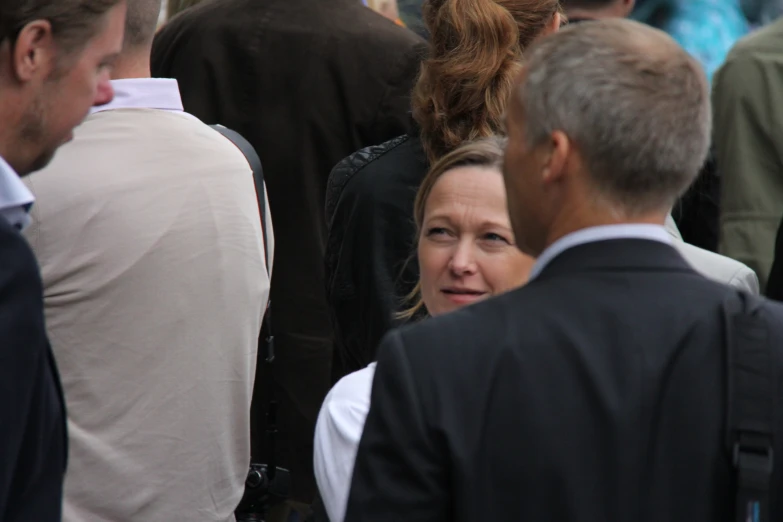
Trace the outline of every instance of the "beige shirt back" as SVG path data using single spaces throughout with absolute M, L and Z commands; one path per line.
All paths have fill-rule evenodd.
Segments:
M 250 457 L 249 418 L 260 325 L 269 290 L 259 214 L 250 168 L 238 149 L 212 129 L 184 113 L 142 109 L 118 109 L 93 114 L 76 131 L 74 141 L 60 149 L 50 167 L 25 179 L 37 199 L 27 234 L 40 263 L 44 284 L 47 327 L 62 376 L 68 412 L 70 451 L 65 487 L 64 522 L 233 521 L 233 511 L 241 499 Z M 268 220 L 270 251 L 274 244 Z

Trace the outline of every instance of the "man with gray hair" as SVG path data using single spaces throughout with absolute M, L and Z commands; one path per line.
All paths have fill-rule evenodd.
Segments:
M 61 520 L 63 479 L 67 457 L 65 414 L 57 368 L 45 330 L 40 273 L 33 253 L 20 232 L 29 222 L 28 212 L 35 200 L 20 179 L 47 164 L 61 145 L 71 139 L 73 128 L 83 120 L 91 106 L 108 103 L 113 97 L 108 75 L 109 67 L 121 48 L 125 7 L 125 0 L 1 0 L 0 5 L 0 182 L 0 522 L 57 522 Z
M 265 250 L 259 209 L 250 164 L 236 146 L 183 109 L 177 80 L 150 78 L 150 52 L 162 0 L 134 0 L 128 4 L 124 48 L 113 69 L 111 84 L 117 96 L 113 102 L 93 110 L 49 167 L 29 177 L 25 183 L 38 200 L 27 235 L 42 267 L 45 313 L 52 346 L 60 366 L 67 403 L 71 450 L 64 497 L 64 522 L 175 521 L 229 522 L 242 497 L 250 459 L 250 410 L 261 321 L 269 291 L 272 247 L 271 221 L 266 220 L 268 254 Z
M 783 415 L 773 409 L 783 369 L 783 308 L 697 275 L 673 247 L 663 225 L 673 202 L 692 182 L 707 153 L 710 136 L 710 105 L 706 79 L 699 65 L 666 34 L 631 21 L 615 20 L 576 24 L 531 46 L 509 109 L 509 137 L 504 174 L 512 226 L 519 250 L 538 258 L 525 288 L 389 334 L 380 348 L 370 410 L 355 465 L 346 521 L 505 521 L 570 522 L 781 520 L 781 505 L 768 495 L 782 486 L 776 467 L 783 444 Z

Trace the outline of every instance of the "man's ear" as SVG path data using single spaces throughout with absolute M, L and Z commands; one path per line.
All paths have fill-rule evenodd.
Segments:
M 554 131 L 549 138 L 549 144 L 544 160 L 543 181 L 545 184 L 550 183 L 555 183 L 561 180 L 565 173 L 565 167 L 570 153 L 573 147 L 571 142 L 567 135 L 560 131 Z
M 12 70 L 20 82 L 28 82 L 38 78 L 45 78 L 49 76 L 55 60 L 55 47 L 51 24 L 44 20 L 36 20 L 25 25 L 17 37 L 12 49 L 11 57 L 12 63 Z
M 632 12 L 634 8 L 635 4 L 635 0 L 623 0 L 623 17 L 629 17 Z

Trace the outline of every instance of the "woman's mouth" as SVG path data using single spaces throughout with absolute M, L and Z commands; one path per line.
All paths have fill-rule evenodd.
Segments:
M 441 290 L 447 299 L 456 304 L 468 304 L 476 301 L 486 296 L 487 292 L 477 290 L 457 288 L 448 288 Z

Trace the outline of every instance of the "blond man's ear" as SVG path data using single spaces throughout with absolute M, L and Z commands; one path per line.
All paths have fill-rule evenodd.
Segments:
M 548 35 L 557 32 L 560 28 L 564 21 L 564 20 L 560 12 L 556 12 L 553 16 L 552 19 L 542 33 L 542 36 Z

